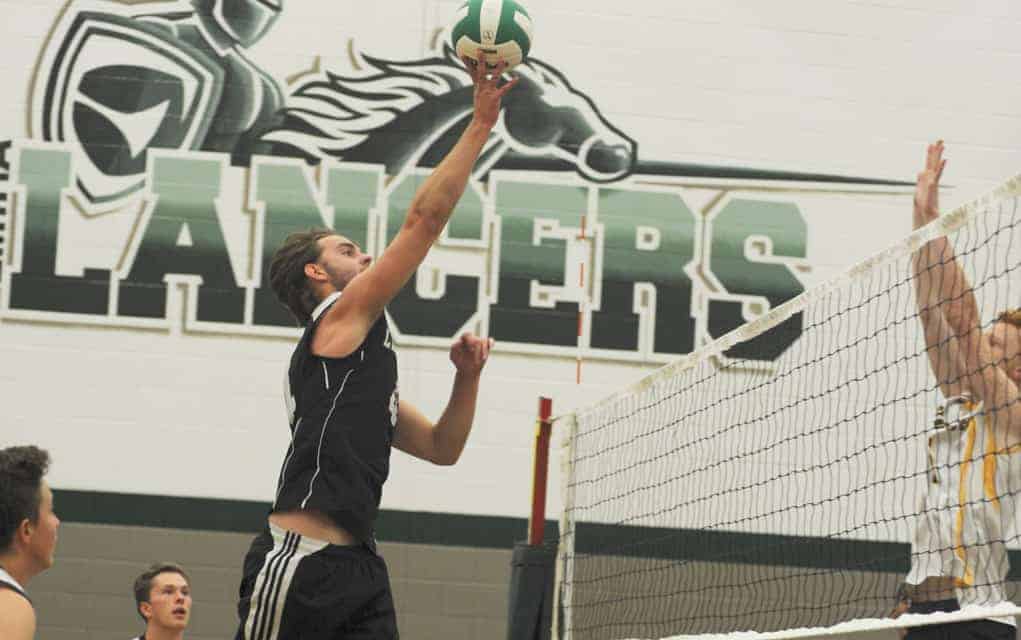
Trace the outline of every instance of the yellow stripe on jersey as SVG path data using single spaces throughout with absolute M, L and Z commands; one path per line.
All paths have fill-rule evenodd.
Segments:
M 995 482 L 997 467 L 997 461 L 995 436 L 992 429 L 986 427 L 986 445 L 983 457 L 983 484 L 986 497 L 999 512 L 1000 509 L 999 494 L 996 487 Z
M 961 561 L 964 567 L 963 586 L 970 586 L 974 584 L 974 574 L 967 562 L 966 551 L 963 544 L 963 533 L 965 521 L 965 507 L 967 503 L 967 479 L 971 464 L 977 432 L 976 420 L 972 418 L 969 422 L 967 428 L 967 439 L 960 470 L 959 495 L 959 502 L 954 535 L 954 553 Z

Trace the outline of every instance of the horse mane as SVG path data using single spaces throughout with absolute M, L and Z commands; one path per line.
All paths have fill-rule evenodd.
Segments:
M 290 87 L 283 112 L 283 125 L 262 135 L 264 140 L 282 143 L 299 149 L 313 157 L 331 156 L 340 157 L 344 152 L 364 142 L 374 131 L 391 123 L 398 117 L 431 99 L 470 86 L 470 78 L 445 37 L 440 37 L 433 57 L 410 61 L 386 60 L 359 52 L 352 55 L 355 69 L 354 73 L 340 74 L 327 69 L 303 76 Z M 528 59 L 513 70 L 544 86 L 570 88 L 569 83 L 557 70 L 538 60 Z

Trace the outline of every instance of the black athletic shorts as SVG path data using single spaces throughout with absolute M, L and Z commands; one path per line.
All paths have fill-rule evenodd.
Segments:
M 1014 626 L 988 619 L 979 619 L 952 623 L 927 625 L 909 628 L 903 640 L 1016 640 L 1016 630 Z M 940 611 L 950 612 L 960 610 L 957 600 L 944 600 L 912 604 L 907 613 L 925 614 Z
M 394 606 L 387 569 L 383 559 L 365 546 L 339 546 L 301 536 L 271 525 L 255 538 L 244 561 L 238 609 L 240 622 L 235 640 L 297 640 L 398 639 Z

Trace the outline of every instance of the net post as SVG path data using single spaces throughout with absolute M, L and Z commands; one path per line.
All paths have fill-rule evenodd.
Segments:
M 571 606 L 572 596 L 570 588 L 573 577 L 573 568 L 571 564 L 574 554 L 574 528 L 573 511 L 575 503 L 574 487 L 572 481 L 574 470 L 574 446 L 578 425 L 576 413 L 562 419 L 566 423 L 557 428 L 563 435 L 560 445 L 560 463 L 561 495 L 563 500 L 555 565 L 551 637 L 561 640 L 571 640 Z
M 533 482 L 527 537 L 525 542 L 515 544 L 512 559 L 507 638 L 511 640 L 549 640 L 552 627 L 551 621 L 555 586 L 555 555 L 550 545 L 544 544 L 544 537 L 549 451 L 552 428 L 552 399 L 543 397 L 539 401 L 538 417 L 534 441 Z
M 547 397 L 540 397 L 539 402 L 537 426 L 534 445 L 531 510 L 528 527 L 528 545 L 542 545 L 544 534 L 548 472 L 549 448 L 552 426 L 551 418 L 552 412 L 552 399 Z

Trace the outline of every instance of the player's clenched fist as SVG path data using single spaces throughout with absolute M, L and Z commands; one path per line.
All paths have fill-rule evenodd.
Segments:
M 453 344 L 450 350 L 450 359 L 460 374 L 479 375 L 489 356 L 490 350 L 494 343 L 493 338 L 481 338 L 471 333 L 465 333 Z

